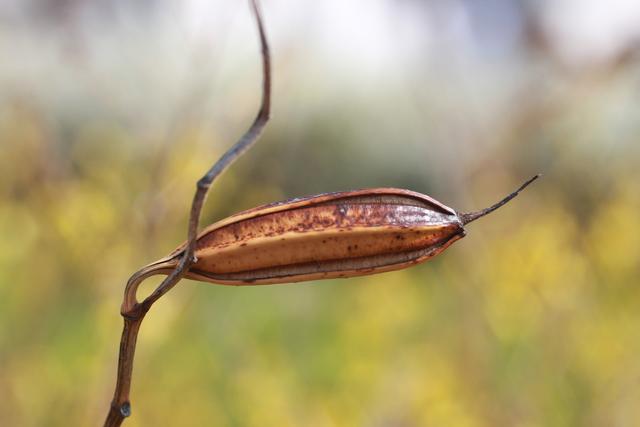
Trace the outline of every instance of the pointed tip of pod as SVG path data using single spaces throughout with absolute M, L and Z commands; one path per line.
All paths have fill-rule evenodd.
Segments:
M 495 204 L 487 208 L 483 209 L 479 211 L 467 213 L 463 213 L 459 215 L 461 221 L 463 225 L 465 225 L 482 217 L 485 216 L 501 207 L 507 203 L 514 198 L 529 185 L 542 176 L 542 174 L 537 174 L 525 182 L 516 190 Z

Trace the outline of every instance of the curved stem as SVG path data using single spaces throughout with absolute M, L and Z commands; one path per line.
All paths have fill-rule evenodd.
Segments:
M 516 190 L 497 203 L 487 208 L 475 212 L 465 213 L 459 214 L 462 224 L 465 225 L 482 217 L 485 216 L 501 207 L 517 196 L 517 195 L 529 185 L 541 176 L 541 174 L 538 174 L 528 180 L 524 183 Z
M 206 173 L 197 183 L 191 207 L 188 228 L 188 235 L 184 251 L 180 256 L 179 262 L 175 259 L 152 264 L 136 272 L 129 280 L 126 287 L 121 312 L 124 319 L 124 325 L 120 345 L 116 386 L 112 402 L 103 427 L 118 427 L 131 413 L 129 394 L 137 336 L 144 316 L 155 302 L 177 284 L 196 260 L 194 256 L 196 245 L 199 222 L 202 208 L 210 187 L 214 180 L 219 176 L 238 158 L 253 146 L 258 139 L 269 119 L 270 113 L 271 85 L 271 69 L 269 49 L 259 7 L 256 0 L 249 0 L 258 28 L 262 59 L 262 99 L 259 111 L 251 126 L 244 134 Z M 171 272 L 154 291 L 140 303 L 135 296 L 141 282 L 156 273 Z

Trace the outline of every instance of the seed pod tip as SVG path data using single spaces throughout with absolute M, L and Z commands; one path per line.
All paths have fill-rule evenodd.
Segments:
M 482 217 L 485 216 L 501 207 L 517 196 L 524 189 L 533 182 L 542 176 L 542 174 L 537 174 L 525 182 L 516 190 L 495 204 L 489 207 L 475 212 L 463 213 L 459 215 L 463 225 L 465 225 Z

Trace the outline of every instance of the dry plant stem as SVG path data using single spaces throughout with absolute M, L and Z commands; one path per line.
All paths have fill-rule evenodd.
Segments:
M 249 0 L 257 24 L 261 48 L 263 80 L 261 107 L 253 123 L 245 133 L 207 172 L 197 183 L 197 187 L 191 206 L 186 247 L 179 264 L 150 295 L 141 302 L 137 302 L 136 295 L 139 284 L 154 273 L 143 269 L 135 273 L 128 281 L 121 310 L 124 321 L 124 326 L 120 346 L 116 387 L 110 409 L 104 424 L 105 427 L 120 426 L 126 417 L 131 414 L 129 395 L 137 336 L 142 320 L 152 305 L 179 282 L 196 260 L 194 254 L 201 211 L 209 189 L 213 181 L 221 174 L 238 158 L 255 144 L 269 119 L 271 90 L 271 73 L 269 49 L 257 0 Z
M 528 180 L 524 183 L 516 190 L 500 201 L 489 207 L 476 212 L 464 213 L 460 214 L 461 221 L 465 225 L 487 215 L 501 207 L 507 203 L 514 198 L 522 191 L 541 176 L 541 174 L 537 174 Z

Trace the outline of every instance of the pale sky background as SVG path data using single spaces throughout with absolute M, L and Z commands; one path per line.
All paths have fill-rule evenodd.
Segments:
M 285 116 L 292 132 L 301 116 L 351 103 L 373 123 L 380 117 L 392 117 L 379 140 L 391 139 L 403 129 L 431 115 L 436 126 L 429 128 L 429 136 L 438 140 L 438 126 L 443 126 L 446 145 L 432 145 L 444 155 L 474 157 L 473 146 L 493 143 L 485 134 L 526 95 L 565 85 L 586 70 L 597 69 L 634 50 L 640 40 L 640 2 L 636 0 L 555 0 L 531 1 L 491 0 L 444 0 L 424 2 L 415 0 L 344 0 L 304 1 L 264 0 L 262 5 L 274 58 L 274 122 Z M 229 126 L 233 136 L 245 125 L 236 118 L 254 114 L 246 108 L 258 101 L 259 64 L 256 30 L 246 1 L 214 0 L 116 2 L 49 0 L 1 0 L 0 7 L 0 101 L 26 99 L 51 113 L 51 120 L 80 120 L 93 117 L 111 118 L 140 129 L 162 129 L 189 113 Z M 537 56 L 528 46 L 531 28 L 527 16 L 535 22 L 535 29 L 546 44 L 547 54 Z
M 371 78 L 375 79 L 423 63 L 452 68 L 503 62 L 517 63 L 524 59 L 518 53 L 523 41 L 523 9 L 532 10 L 556 54 L 570 67 L 578 67 L 606 61 L 640 40 L 640 2 L 633 0 L 554 0 L 530 1 L 488 0 L 484 1 L 460 0 L 424 2 L 413 0 L 341 0 L 307 1 L 266 0 L 262 4 L 276 61 L 316 67 L 316 74 L 330 73 L 328 80 L 349 80 L 349 84 Z M 203 0 L 138 2 L 137 7 L 126 1 L 116 1 L 105 7 L 96 1 L 32 0 L 1 0 L 0 5 L 0 52 L 4 59 L 0 71 L 3 92 L 38 88 L 58 72 L 120 70 L 136 79 L 136 68 L 148 66 L 165 79 L 189 80 L 189 74 L 204 62 L 236 70 L 236 61 L 252 61 L 256 40 L 250 14 L 244 1 Z M 50 89 L 60 95 L 69 89 L 63 84 Z M 171 83 L 167 81 L 166 90 L 171 91 Z

